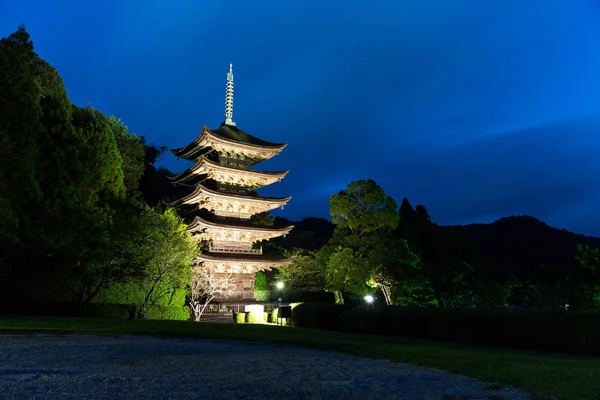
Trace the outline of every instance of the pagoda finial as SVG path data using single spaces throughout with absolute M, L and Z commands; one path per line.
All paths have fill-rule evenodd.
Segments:
M 234 123 L 232 119 L 233 113 L 233 104 L 234 86 L 233 77 L 232 66 L 231 62 L 229 68 L 229 72 L 227 75 L 226 91 L 225 106 L 225 124 L 235 126 L 235 121 Z

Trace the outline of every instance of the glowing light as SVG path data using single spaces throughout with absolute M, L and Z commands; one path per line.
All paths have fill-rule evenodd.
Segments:
M 372 303 L 374 301 L 374 297 L 371 295 L 366 295 L 364 298 L 364 300 L 368 303 Z
M 276 285 L 277 289 L 281 290 L 282 289 L 284 288 L 284 283 L 280 281 L 281 282 L 277 282 Z

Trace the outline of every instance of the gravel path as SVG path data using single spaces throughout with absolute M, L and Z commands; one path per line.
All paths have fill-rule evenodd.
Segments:
M 7 399 L 203 399 L 253 399 L 328 399 L 359 400 L 412 399 L 469 400 L 528 399 L 524 393 L 436 370 L 416 367 L 412 365 L 299 348 L 220 341 L 129 336 L 64 335 L 34 334 L 30 335 L 0 335 L 0 398 Z

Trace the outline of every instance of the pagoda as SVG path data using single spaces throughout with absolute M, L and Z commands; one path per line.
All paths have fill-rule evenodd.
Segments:
M 185 147 L 171 150 L 174 155 L 196 163 L 178 175 L 168 178 L 175 184 L 189 187 L 189 194 L 167 205 L 191 209 L 193 215 L 187 229 L 209 243 L 194 262 L 194 268 L 209 268 L 212 273 L 234 275 L 235 289 L 227 297 L 228 301 L 254 301 L 254 277 L 257 272 L 288 264 L 294 259 L 263 255 L 262 247 L 256 249 L 253 243 L 286 235 L 294 226 L 277 227 L 258 225 L 250 221 L 253 215 L 283 207 L 292 197 L 276 198 L 259 196 L 255 190 L 282 180 L 289 171 L 272 172 L 255 170 L 250 168 L 277 155 L 287 146 L 262 140 L 239 129 L 233 121 L 233 73 L 231 63 L 227 76 L 225 106 L 225 121 L 216 129 L 208 129 L 205 125 L 196 139 Z

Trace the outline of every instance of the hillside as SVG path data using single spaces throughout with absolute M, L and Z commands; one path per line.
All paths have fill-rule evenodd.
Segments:
M 475 246 L 480 265 L 506 269 L 522 278 L 527 278 L 540 271 L 551 272 L 558 272 L 571 270 L 578 264 L 575 258 L 577 244 L 589 244 L 600 246 L 600 238 L 591 237 L 552 227 L 532 216 L 512 216 L 502 218 L 492 223 L 444 226 L 443 229 L 451 229 Z M 294 224 L 295 227 L 286 238 L 279 239 L 278 244 L 287 249 L 299 248 L 315 250 L 326 244 L 333 232 L 333 225 L 327 219 L 310 217 L 294 223 L 278 216 L 274 222 L 278 225 Z
M 585 244 L 600 245 L 600 239 L 573 233 L 563 229 L 554 228 L 531 216 L 513 216 L 502 218 L 492 223 L 486 224 L 474 224 L 445 227 L 453 230 L 476 247 L 478 255 L 478 261 L 483 265 L 504 268 L 523 278 L 529 277 L 541 268 L 546 272 L 558 272 L 572 270 L 578 263 L 575 258 L 577 244 Z

